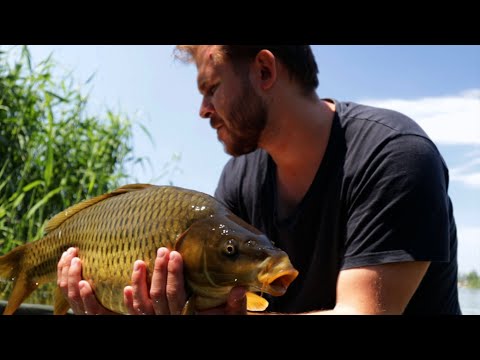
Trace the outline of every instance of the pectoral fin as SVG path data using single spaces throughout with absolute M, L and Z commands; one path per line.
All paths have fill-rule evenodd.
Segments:
M 247 310 L 250 311 L 263 311 L 267 308 L 269 304 L 267 300 L 264 298 L 252 292 L 248 292 L 246 293 L 247 301 Z
M 70 308 L 70 306 L 67 300 L 64 296 L 59 286 L 57 286 L 55 290 L 54 299 L 54 315 L 65 315 Z
M 192 295 L 186 302 L 182 310 L 181 315 L 193 315 L 195 312 L 195 300 Z

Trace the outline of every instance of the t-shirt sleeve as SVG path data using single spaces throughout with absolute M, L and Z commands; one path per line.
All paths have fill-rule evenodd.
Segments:
M 355 174 L 352 179 L 347 207 L 347 221 L 345 253 L 342 269 L 394 262 L 418 260 L 423 261 L 449 261 L 449 224 L 447 187 L 448 189 L 448 171 L 437 149 L 428 139 L 413 135 L 404 135 L 391 140 L 374 154 Z

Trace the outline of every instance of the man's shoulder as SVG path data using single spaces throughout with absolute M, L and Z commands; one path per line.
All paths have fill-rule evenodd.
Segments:
M 393 110 L 369 106 L 352 102 L 337 102 L 338 128 L 342 131 L 337 132 L 344 143 L 346 168 L 355 173 L 364 168 L 369 168 L 378 161 L 383 166 L 390 167 L 392 159 L 400 164 L 410 163 L 414 159 L 425 161 L 429 161 L 436 166 L 439 160 L 446 166 L 435 144 L 417 123 L 406 115 Z M 414 166 L 413 161 L 409 166 Z M 421 164 L 418 160 L 415 164 Z
M 413 119 L 405 114 L 391 109 L 378 107 L 352 102 L 344 101 L 346 102 L 336 102 L 338 118 L 342 127 L 349 132 L 361 133 L 365 136 L 369 135 L 381 137 L 387 137 L 403 135 L 415 135 L 429 139 L 428 136 L 418 123 Z

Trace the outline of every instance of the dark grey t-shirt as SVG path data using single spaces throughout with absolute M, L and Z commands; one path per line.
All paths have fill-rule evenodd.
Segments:
M 262 231 L 279 247 L 286 251 L 300 274 L 283 297 L 267 297 L 270 302 L 269 311 L 288 312 L 299 312 L 333 308 L 336 300 L 336 282 L 339 271 L 343 269 L 393 262 L 420 260 L 432 261 L 428 271 L 406 309 L 405 314 L 460 314 L 457 287 L 457 236 L 451 201 L 447 193 L 449 180 L 447 166 L 436 147 L 421 128 L 411 119 L 397 112 L 353 103 L 334 101 L 337 106 L 326 153 L 309 190 L 289 218 L 279 221 L 276 211 L 276 197 L 275 164 L 269 155 L 261 149 L 246 155 L 230 159 L 222 173 L 215 196 L 235 213 Z

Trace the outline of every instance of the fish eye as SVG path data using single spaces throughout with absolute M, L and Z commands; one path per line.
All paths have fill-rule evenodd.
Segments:
M 237 252 L 237 247 L 235 241 L 232 239 L 231 239 L 227 241 L 224 248 L 224 251 L 226 255 L 231 256 L 235 255 Z

